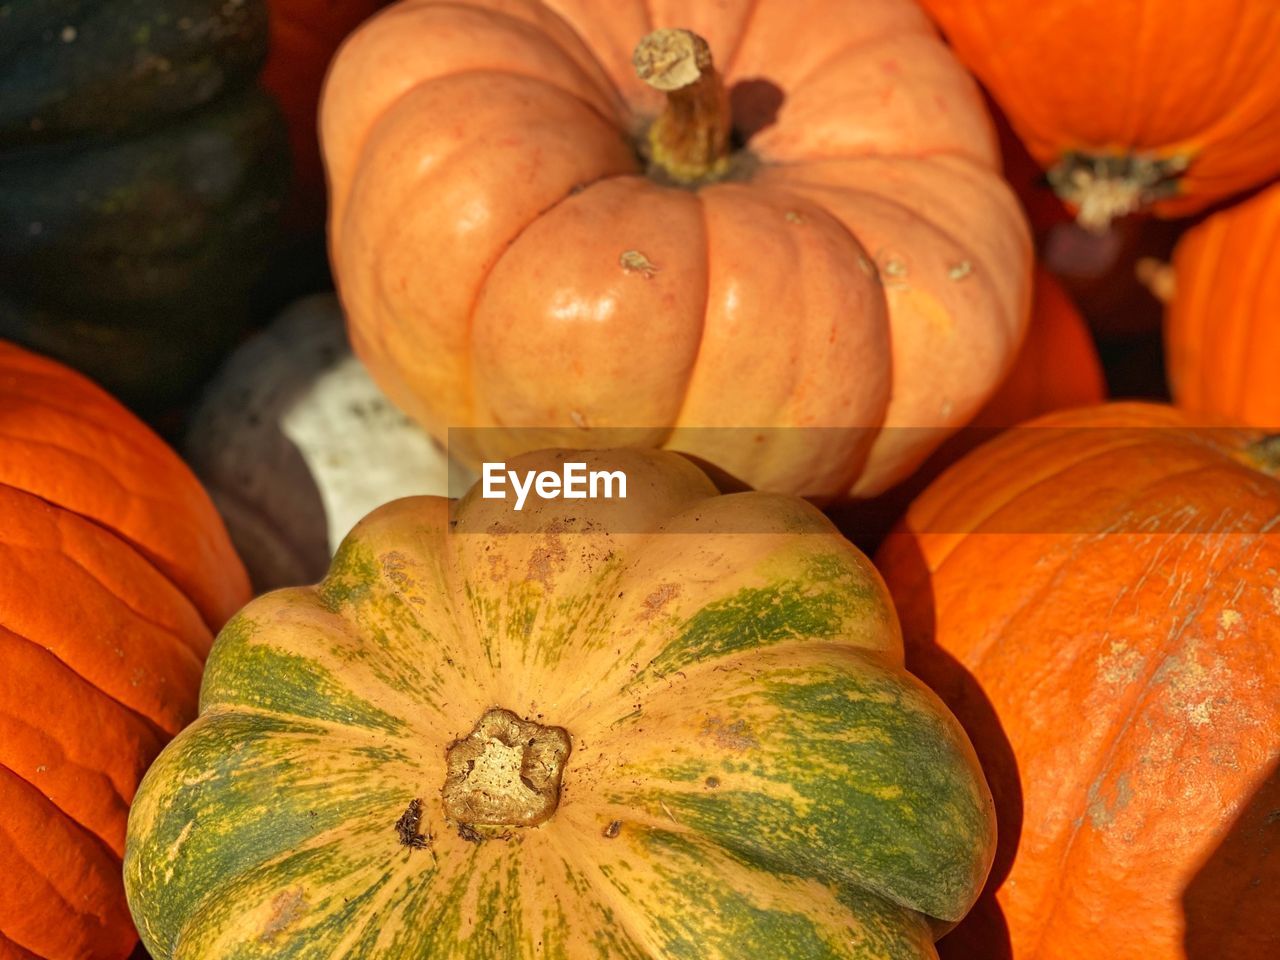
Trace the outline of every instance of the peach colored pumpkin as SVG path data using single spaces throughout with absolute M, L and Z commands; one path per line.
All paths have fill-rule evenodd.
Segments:
M 450 440 L 474 462 L 543 446 L 661 445 L 700 456 L 757 487 L 821 497 L 874 494 L 903 477 L 982 405 L 1014 359 L 1027 320 L 1030 260 L 1028 230 L 1012 193 L 997 175 L 998 149 L 976 88 L 913 2 L 821 0 L 804 7 L 778 0 L 701 3 L 565 0 L 405 0 L 368 20 L 337 53 L 321 101 L 321 142 L 331 185 L 331 258 L 356 351 L 389 396 L 438 436 L 460 426 L 500 428 Z M 728 162 L 731 178 L 670 185 L 681 173 L 647 177 L 636 148 L 664 99 L 635 75 L 632 48 L 655 27 L 686 27 L 706 39 L 724 82 L 736 138 L 747 145 Z
M 1037 265 L 1030 327 L 1011 371 L 981 410 L 966 427 L 947 439 L 912 476 L 879 496 L 834 507 L 830 512 L 839 527 L 864 550 L 873 551 L 915 497 L 950 465 L 1003 430 L 1046 413 L 1096 404 L 1106 398 L 1107 390 L 1103 369 L 1086 321 L 1054 276 L 1043 265 Z

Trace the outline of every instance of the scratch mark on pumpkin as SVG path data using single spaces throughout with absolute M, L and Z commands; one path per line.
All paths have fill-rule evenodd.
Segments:
M 1094 782 L 1089 788 L 1087 813 L 1094 828 L 1100 830 L 1108 830 L 1113 824 L 1116 816 L 1126 808 L 1134 795 L 1129 782 L 1128 774 L 1121 774 L 1116 780 L 1114 797 L 1109 805 L 1102 796 L 1098 782 Z
M 661 269 L 649 260 L 646 255 L 637 250 L 626 250 L 619 256 L 619 264 L 627 273 L 637 273 L 645 279 L 650 279 Z
M 166 858 L 169 865 L 165 872 L 165 882 L 168 883 L 172 881 L 175 872 L 174 867 L 180 853 L 181 848 L 190 835 L 196 822 L 193 820 L 186 823 L 175 840 L 170 846 L 167 852 Z

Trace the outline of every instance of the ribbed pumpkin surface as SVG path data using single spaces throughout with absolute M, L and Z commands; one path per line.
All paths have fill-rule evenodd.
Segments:
M 755 493 L 719 496 L 703 474 L 675 455 L 632 451 L 605 455 L 531 454 L 511 466 L 554 466 L 566 458 L 628 472 L 627 501 L 544 501 L 519 513 L 474 491 L 453 512 L 441 498 L 410 498 L 377 510 L 351 533 L 320 586 L 279 591 L 254 601 L 223 630 L 208 663 L 200 717 L 150 769 L 131 815 L 125 882 L 143 939 L 157 960 L 208 958 L 712 958 L 929 958 L 938 923 L 962 917 L 986 874 L 994 835 L 989 796 L 960 728 L 930 692 L 904 671 L 895 616 L 875 570 L 816 510 L 798 499 Z M 442 795 L 450 750 L 494 706 L 568 733 L 571 744 L 557 806 L 538 826 L 469 822 Z
M 0 860 L 6 867 L 0 902 L 0 956 L 106 960 L 126 956 L 135 940 L 119 876 L 128 806 L 141 775 L 166 740 L 194 717 L 203 659 L 216 629 L 249 597 L 248 582 L 210 502 L 190 472 L 159 439 L 93 384 L 52 362 L 0 342 L 0 680 Z
M 1095 191 L 1092 200 L 1098 210 L 1115 209 L 1115 186 L 1143 187 L 1142 163 L 1154 176 L 1134 200 L 1162 215 L 1183 215 L 1260 184 L 1280 172 L 1280 73 L 1274 67 L 1280 55 L 1280 6 L 1272 0 L 1036 0 L 922 0 L 960 57 L 982 80 L 1040 164 L 1066 173 L 1075 159 L 1076 174 L 1098 173 L 1112 180 L 1112 190 Z M 1062 195 L 1080 200 L 1070 177 L 1056 183 Z M 1108 164 L 1129 165 L 1124 170 L 1106 170 Z
M 996 800 L 1002 835 L 991 882 L 974 913 L 945 942 L 944 955 L 971 960 L 1014 957 L 1020 960 L 1270 960 L 1280 954 L 1274 897 L 1280 878 L 1280 611 L 1280 541 L 1275 532 L 1280 506 L 1274 451 L 1254 429 L 1210 427 L 1165 405 L 1117 404 L 1052 415 L 1002 435 L 948 470 L 919 498 L 876 556 L 902 617 L 909 664 L 955 710 L 978 748 Z
M 1276 370 L 1280 355 L 1280 188 L 1279 183 L 1247 201 L 1214 214 L 1190 230 L 1181 238 L 1174 254 L 1176 288 L 1165 314 L 1166 364 L 1170 385 L 1176 404 L 1191 411 L 1226 416 L 1264 428 L 1280 428 L 1280 390 L 1276 389 Z
M 813 0 L 801 16 L 789 0 L 710 3 L 570 0 L 407 0 L 378 13 L 353 34 L 333 61 L 321 106 L 321 139 L 330 185 L 330 251 L 355 350 L 388 396 L 443 442 L 450 427 L 494 429 L 454 432 L 449 449 L 468 466 L 541 447 L 662 446 L 695 454 L 759 488 L 825 498 L 874 495 L 902 478 L 982 405 L 1016 352 L 1028 318 L 1030 251 L 1025 222 L 999 170 L 994 138 L 975 87 L 912 0 Z M 663 96 L 638 79 L 631 51 L 654 28 L 689 28 L 705 39 L 723 79 L 740 150 L 736 175 L 685 190 L 647 173 L 636 144 L 663 106 Z

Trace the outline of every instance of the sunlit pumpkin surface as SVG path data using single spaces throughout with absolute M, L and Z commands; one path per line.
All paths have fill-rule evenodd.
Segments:
M 1031 253 L 1025 222 L 998 170 L 998 150 L 977 89 L 911 0 L 809 2 L 802 17 L 788 0 L 707 3 L 570 0 L 408 0 L 377 14 L 349 39 L 332 64 L 321 107 L 321 139 L 330 185 L 330 253 L 355 348 L 388 396 L 442 439 L 450 427 L 499 428 L 453 439 L 454 451 L 476 461 L 541 447 L 621 445 L 611 428 L 638 428 L 640 442 L 692 452 L 758 488 L 823 497 L 871 495 L 900 479 L 981 406 L 1011 363 L 1026 326 Z M 724 168 L 680 184 L 648 136 L 665 96 L 638 78 L 632 50 L 656 28 L 687 28 L 705 39 L 725 89 L 733 136 Z
M 120 877 L 129 805 L 142 774 L 165 742 L 194 718 L 202 665 L 216 631 L 250 596 L 248 581 L 216 512 L 190 471 L 146 426 L 89 380 L 54 362 L 0 341 L 0 876 L 0 958 L 22 960 L 34 957 L 122 960 L 136 943 Z
M 151 767 L 132 810 L 125 873 L 131 906 L 144 941 L 156 960 L 211 958 L 764 958 L 931 958 L 935 935 L 966 912 L 986 876 L 995 840 L 990 797 L 969 742 L 936 697 L 904 670 L 896 617 L 871 564 L 804 501 L 761 492 L 719 496 L 704 474 L 672 453 L 630 451 L 601 454 L 542 453 L 519 459 L 518 467 L 554 467 L 567 458 L 627 471 L 626 501 L 540 501 L 519 511 L 473 492 L 454 506 L 440 497 L 399 500 L 371 514 L 347 539 L 321 585 L 277 591 L 252 602 L 219 636 L 205 673 L 200 716 Z
M 1280 76 L 1274 67 L 1280 55 L 1280 6 L 1271 0 L 1036 0 L 922 0 L 922 5 L 936 18 L 959 56 L 991 92 L 1029 150 L 1045 169 L 1060 194 L 1078 207 L 1082 222 L 1104 230 L 1110 219 L 1142 208 L 1173 217 L 1188 214 L 1261 184 L 1280 172 Z
M 953 708 L 974 740 L 996 798 L 1002 836 L 991 883 L 976 909 L 945 942 L 946 957 L 1033 960 L 1269 960 L 1280 955 L 1280 924 L 1273 906 L 1280 877 L 1280 628 L 1280 537 L 1280 498 L 1275 443 L 1258 430 L 1216 427 L 1161 404 L 1111 404 L 1051 415 L 1003 434 L 955 465 L 918 498 L 876 556 L 902 617 L 910 664 Z
M 1276 389 L 1276 363 L 1280 353 L 1280 213 L 1280 183 L 1239 204 L 1216 213 L 1189 229 L 1180 239 L 1174 255 L 1174 290 L 1165 315 L 1166 367 L 1175 403 L 1187 410 L 1230 417 L 1267 430 L 1280 430 L 1280 390 Z

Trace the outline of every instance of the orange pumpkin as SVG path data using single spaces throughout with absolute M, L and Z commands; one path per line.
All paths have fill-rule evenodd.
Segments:
M 1228 416 L 1259 427 L 1280 428 L 1280 393 L 1275 386 L 1276 368 L 1280 358 L 1280 208 L 1279 183 L 1240 204 L 1214 214 L 1184 234 L 1174 253 L 1174 290 L 1165 315 L 1166 368 L 1175 403 L 1185 409 Z
M 195 716 L 202 664 L 216 630 L 249 596 L 248 581 L 211 504 L 188 469 L 150 430 L 88 380 L 51 361 L 0 342 L 0 677 L 0 862 L 5 865 L 0 900 L 0 957 L 111 960 L 127 957 L 136 940 L 124 897 L 121 868 L 128 806 L 141 776 L 165 742 Z
M 331 58 L 342 41 L 359 23 L 385 4 L 387 0 L 269 0 L 269 54 L 262 73 L 262 84 L 278 101 L 286 120 L 295 176 L 289 214 L 294 225 L 300 229 L 318 228 L 323 222 L 325 184 L 317 137 L 317 109 L 323 80 Z
M 1242 0 L 1226 5 L 1210 0 L 1134 0 L 1120 3 L 1110 0 L 922 0 L 960 56 L 989 89 L 1063 198 L 1077 206 L 1083 224 L 1102 230 L 1113 217 L 1145 208 L 1166 216 L 1187 214 L 1280 174 L 1280 11 L 1274 0 Z
M 1168 405 L 1116 404 L 1052 415 L 998 437 L 948 470 L 915 502 L 876 558 L 901 614 L 910 665 L 952 707 L 975 743 L 995 796 L 1001 832 L 995 867 L 979 910 L 943 943 L 947 956 L 1036 960 L 1165 960 L 1217 957 L 1262 960 L 1280 956 L 1280 930 L 1273 901 L 1280 884 L 1280 823 L 1274 813 L 1280 781 L 1280 589 L 1280 539 L 1272 531 L 1280 512 L 1275 441 L 1252 429 L 1204 426 Z
M 874 494 L 903 477 L 981 406 L 1014 358 L 1027 318 L 1030 256 L 1028 231 L 1011 192 L 997 175 L 997 147 L 975 86 L 910 0 L 813 1 L 801 17 L 787 0 L 706 3 L 564 0 L 407 0 L 376 15 L 349 39 L 334 61 L 321 106 L 321 139 L 331 184 L 331 258 L 356 350 L 388 395 L 443 440 L 449 427 L 495 428 L 452 435 L 449 449 L 472 463 L 542 446 L 660 445 L 690 452 L 761 488 L 821 497 Z

